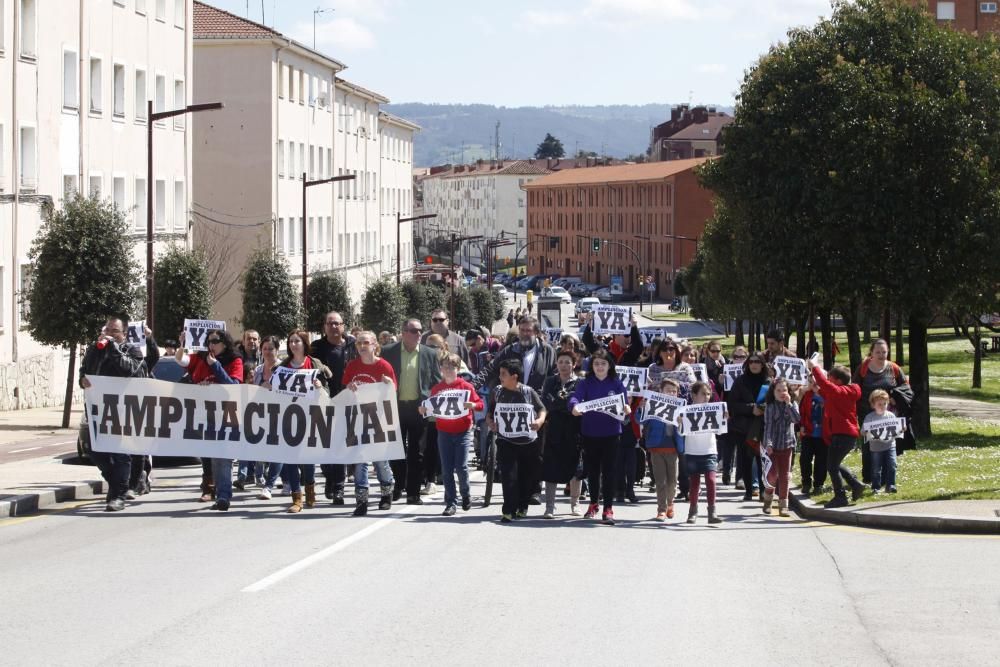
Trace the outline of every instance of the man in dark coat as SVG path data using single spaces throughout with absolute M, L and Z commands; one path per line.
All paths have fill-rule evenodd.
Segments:
M 324 317 L 324 336 L 312 342 L 310 346 L 311 354 L 324 363 L 331 372 L 331 376 L 328 381 L 328 390 L 331 397 L 335 396 L 343 389 L 342 380 L 347 363 L 358 356 L 354 338 L 345 332 L 345 320 L 339 312 L 331 311 Z M 341 464 L 320 464 L 325 480 L 325 498 L 332 500 L 333 505 L 344 505 L 344 485 L 346 477 L 346 467 Z

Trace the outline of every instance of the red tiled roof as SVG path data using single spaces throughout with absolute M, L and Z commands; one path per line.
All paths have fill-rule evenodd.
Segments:
M 706 122 L 693 124 L 667 137 L 670 140 L 707 141 L 718 139 L 721 130 L 735 121 L 734 117 L 726 115 L 719 115 L 715 116 L 709 116 Z
M 264 39 L 283 36 L 271 28 L 201 2 L 195 1 L 193 7 L 193 38 L 198 39 Z
M 609 183 L 658 181 L 697 167 L 712 158 L 696 158 L 692 159 L 614 166 L 604 166 L 563 170 L 542 177 L 524 185 L 524 189 L 532 189 L 570 185 L 602 184 Z

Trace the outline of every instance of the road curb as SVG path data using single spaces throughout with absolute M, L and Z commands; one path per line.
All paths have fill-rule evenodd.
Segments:
M 104 481 L 85 481 L 61 486 L 34 493 L 16 495 L 0 500 L 0 516 L 16 517 L 31 514 L 56 504 L 72 500 L 104 496 Z
M 1000 534 L 1000 519 L 953 516 L 912 515 L 881 512 L 875 510 L 859 511 L 865 507 L 857 505 L 845 508 L 826 509 L 815 503 L 802 494 L 793 491 L 789 493 L 790 505 L 795 512 L 805 519 L 874 529 L 965 534 Z

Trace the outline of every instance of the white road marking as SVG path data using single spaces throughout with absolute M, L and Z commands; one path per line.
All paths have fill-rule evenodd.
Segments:
M 263 591 L 277 583 L 364 539 L 390 524 L 396 522 L 399 515 L 409 514 L 417 509 L 420 505 L 408 505 L 395 512 L 393 516 L 383 518 L 351 535 L 344 538 L 296 562 L 289 565 L 266 577 L 244 588 L 240 592 L 253 593 Z M 434 500 L 434 496 L 423 496 L 424 501 Z
M 36 450 L 43 448 L 40 446 L 36 446 L 38 447 L 32 447 L 20 449 L 12 450 L 9 451 L 10 454 L 18 453 Z

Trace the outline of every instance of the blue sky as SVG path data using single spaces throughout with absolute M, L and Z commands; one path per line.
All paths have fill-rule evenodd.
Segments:
M 267 25 L 310 46 L 313 40 L 313 9 L 334 9 L 317 15 L 317 48 L 349 66 L 343 77 L 388 96 L 393 102 L 480 103 L 510 106 L 670 103 L 689 101 L 731 105 L 746 69 L 771 45 L 783 40 L 789 27 L 814 24 L 820 17 L 830 15 L 830 0 L 386 0 L 211 0 L 211 4 L 244 16 L 260 22 L 262 3 Z

